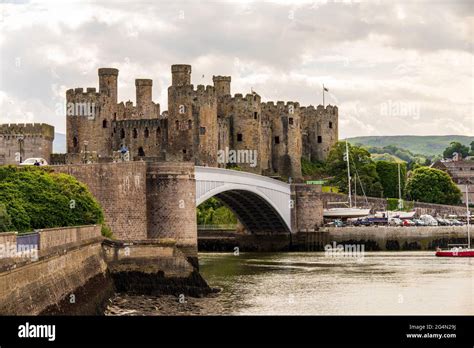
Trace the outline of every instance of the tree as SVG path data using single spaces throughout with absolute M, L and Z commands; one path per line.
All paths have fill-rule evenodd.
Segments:
M 0 204 L 0 232 L 4 232 L 12 230 L 11 219 L 7 212 L 6 208 L 4 204 Z
M 444 158 L 451 158 L 455 152 L 459 154 L 460 156 L 464 157 L 468 156 L 470 148 L 458 142 L 451 142 L 449 146 L 444 150 L 443 155 Z
M 352 178 L 352 190 L 354 190 L 355 179 L 357 175 L 357 192 L 362 195 L 361 184 L 366 195 L 371 196 L 380 197 L 382 190 L 382 186 L 377 172 L 375 163 L 371 160 L 369 152 L 362 148 L 348 144 L 349 148 L 351 176 Z M 328 174 L 332 176 L 330 183 L 340 189 L 338 190 L 346 193 L 348 192 L 347 171 L 347 163 L 345 160 L 346 142 L 338 142 L 329 153 L 326 164 Z
M 55 173 L 48 169 L 36 167 L 26 167 L 3 166 L 0 170 L 0 205 L 4 205 L 6 213 L 2 214 L 3 229 L 21 232 L 29 231 L 36 229 L 93 224 L 102 224 L 104 220 L 102 209 L 85 185 L 77 181 L 74 177 L 64 174 Z
M 454 205 L 461 203 L 461 192 L 449 175 L 445 172 L 437 169 L 426 167 L 419 167 L 412 172 L 407 182 L 406 189 L 406 194 L 408 198 L 412 200 L 430 203 Z
M 399 196 L 398 168 L 398 163 L 382 161 L 378 161 L 376 164 L 376 170 L 383 188 L 384 197 L 391 198 L 398 198 Z M 404 190 L 406 174 L 406 163 L 400 163 L 400 178 L 401 184 L 400 184 L 402 191 Z
M 474 155 L 474 142 L 473 140 L 470 144 L 470 150 L 471 148 L 470 155 Z
M 233 212 L 217 199 L 212 197 L 198 206 L 196 214 L 197 214 L 197 223 L 200 225 L 205 224 L 209 225 L 224 224 L 237 224 L 237 219 Z

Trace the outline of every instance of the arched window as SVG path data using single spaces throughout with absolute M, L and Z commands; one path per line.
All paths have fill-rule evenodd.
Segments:
M 161 135 L 161 129 L 162 128 L 158 127 L 156 133 L 157 137 L 159 138 Z
M 143 148 L 144 147 L 139 147 L 138 152 L 138 156 L 142 157 L 146 156 L 145 155 Z
M 144 137 L 147 138 L 149 137 L 149 131 L 147 127 L 146 127 L 144 131 Z
M 177 119 L 175 122 L 176 130 L 179 130 L 179 122 Z
M 120 132 L 120 138 L 123 139 L 125 138 L 125 132 L 123 128 L 122 128 Z
M 192 121 L 190 120 L 188 120 L 188 129 L 192 129 Z
M 107 121 L 108 120 L 104 119 L 102 124 L 103 128 L 107 128 L 108 124 L 107 126 Z
M 77 137 L 73 137 L 73 146 L 75 149 L 78 145 L 78 141 Z
M 133 130 L 133 138 L 137 139 L 136 138 L 138 137 L 138 133 L 135 127 Z

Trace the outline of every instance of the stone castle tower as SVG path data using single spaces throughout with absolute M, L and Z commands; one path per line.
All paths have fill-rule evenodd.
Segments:
M 24 124 L 0 124 L 0 165 L 17 164 L 29 158 L 43 158 L 49 163 L 51 160 L 52 146 L 54 138 L 54 127 L 43 123 L 28 123 Z
M 190 161 L 202 166 L 237 167 L 257 174 L 276 175 L 297 180 L 301 179 L 301 157 L 313 161 L 325 159 L 338 138 L 338 109 L 334 106 L 301 107 L 298 102 L 263 102 L 257 93 L 231 95 L 231 76 L 213 76 L 213 86 L 199 85 L 195 88 L 191 83 L 191 65 L 178 64 L 171 67 L 172 83 L 168 90 L 168 110 L 160 114 L 160 105 L 152 100 L 152 79 L 136 79 L 136 105 L 131 101 L 118 103 L 117 96 L 118 69 L 99 68 L 99 92 L 94 88 L 87 88 L 85 93 L 82 88 L 71 89 L 66 92 L 67 102 L 67 141 L 68 163 L 83 161 L 85 153 L 93 153 L 96 161 L 110 161 L 122 146 L 126 146 L 130 152 L 131 160 L 145 159 L 149 160 Z M 224 162 L 220 161 L 222 152 L 226 154 Z M 232 152 L 239 155 L 232 157 Z

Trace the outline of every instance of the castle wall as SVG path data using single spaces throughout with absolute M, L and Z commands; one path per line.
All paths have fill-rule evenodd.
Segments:
M 22 161 L 28 158 L 35 157 L 44 158 L 48 163 L 51 161 L 52 145 L 54 138 L 54 127 L 43 123 L 36 123 L 32 124 L 0 124 L 0 165 L 5 164 L 18 164 L 20 161 L 20 156 Z
M 164 151 L 163 144 L 166 143 L 167 133 L 167 119 L 141 119 L 139 120 L 127 120 L 115 121 L 112 123 L 113 135 L 113 148 L 119 150 L 124 144 L 128 149 L 132 160 L 142 157 L 147 157 L 164 158 Z

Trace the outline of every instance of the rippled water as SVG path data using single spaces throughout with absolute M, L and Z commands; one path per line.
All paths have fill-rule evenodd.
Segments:
M 366 252 L 363 259 L 328 258 L 322 253 L 307 253 L 242 253 L 238 256 L 228 253 L 203 253 L 199 254 L 201 273 L 211 286 L 223 288 L 221 292 L 204 298 L 186 298 L 184 302 L 173 296 L 143 296 L 118 294 L 112 299 L 105 315 L 238 315 L 242 314 L 259 315 L 316 315 L 411 314 L 474 315 L 474 258 L 436 258 L 433 252 Z
M 398 314 L 474 314 L 474 258 L 436 258 L 433 252 L 366 252 L 362 260 L 325 257 L 324 253 L 242 253 L 238 256 L 228 253 L 203 253 L 199 255 L 201 273 L 211 286 L 223 288 L 222 292 L 215 298 L 203 300 L 212 314 L 212 307 L 220 314 L 262 314 L 323 315 Z

